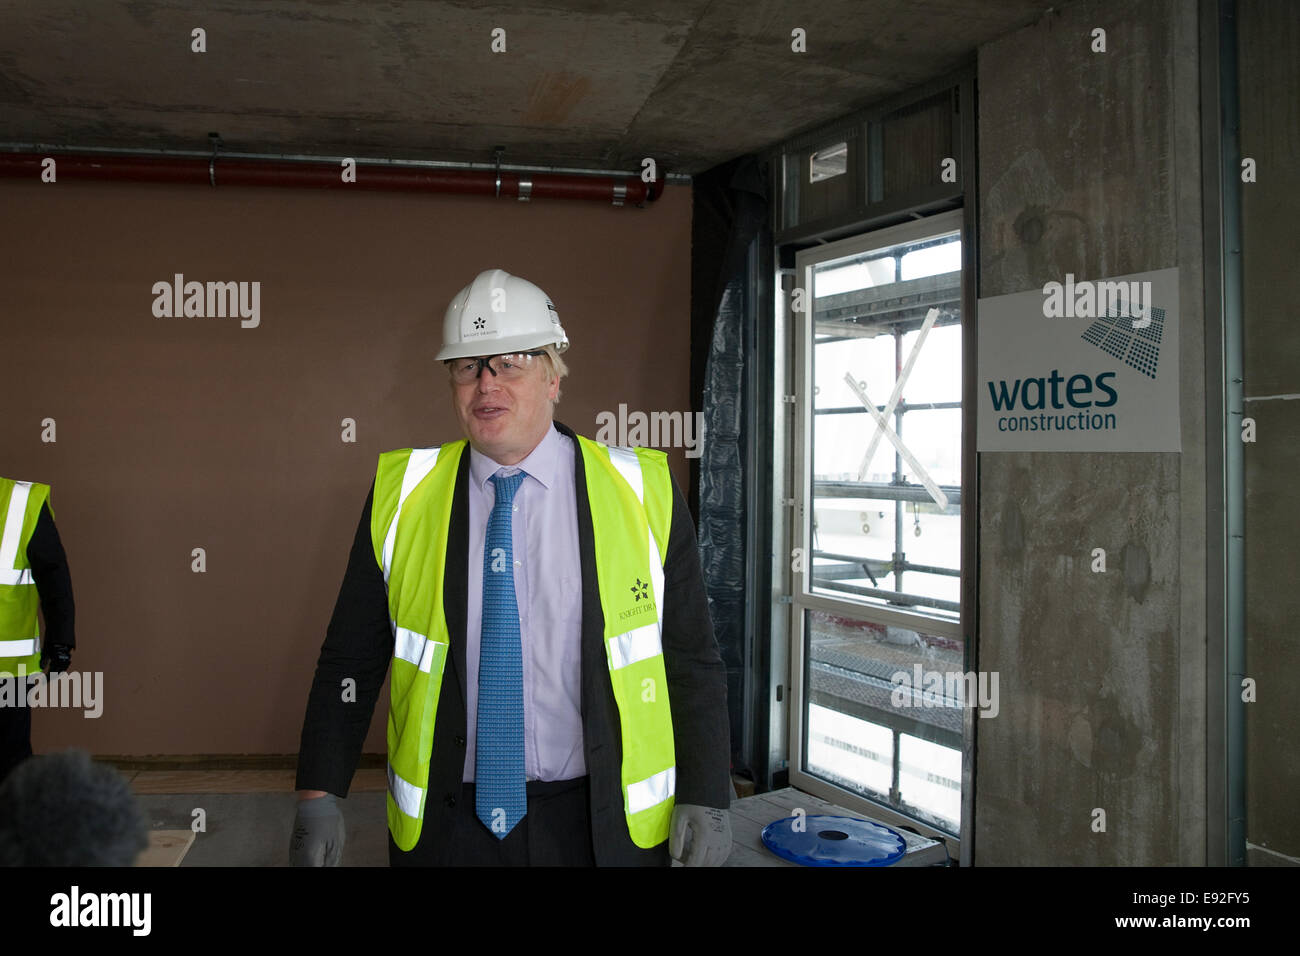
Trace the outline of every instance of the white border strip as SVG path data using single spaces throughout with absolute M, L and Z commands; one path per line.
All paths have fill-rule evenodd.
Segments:
M 656 623 L 637 628 L 623 634 L 608 639 L 611 665 L 611 670 L 618 670 L 637 662 L 662 654 L 662 648 L 659 625 Z
M 400 811 L 407 816 L 418 819 L 420 815 L 424 791 L 400 776 L 389 761 L 387 766 L 388 774 L 389 791 Z
M 675 792 L 675 765 L 644 780 L 627 785 L 628 814 L 634 814 L 653 807 L 672 797 Z
M 412 449 L 405 469 L 397 508 L 386 534 L 382 556 L 384 578 L 386 585 L 389 580 L 397 527 L 404 502 L 413 490 L 432 470 L 439 454 L 440 446 L 430 448 Z
M 31 482 L 17 481 L 13 487 L 6 520 L 3 529 L 3 535 L 0 539 L 0 569 L 9 570 L 16 569 L 16 556 L 31 487 Z
M 644 511 L 644 491 L 642 470 L 639 457 L 633 449 L 620 446 L 607 446 L 611 462 L 619 473 L 634 491 Z M 648 540 L 649 567 L 653 586 L 653 596 L 656 603 L 657 615 L 661 626 L 664 619 L 664 584 L 663 565 L 660 558 L 657 542 L 647 517 L 646 524 Z

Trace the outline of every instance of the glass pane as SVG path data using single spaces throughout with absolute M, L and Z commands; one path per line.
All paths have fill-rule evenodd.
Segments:
M 893 734 L 887 727 L 867 722 L 847 714 L 814 704 L 809 707 L 810 721 L 808 744 L 808 765 L 818 774 L 849 788 L 888 795 L 892 780 L 893 748 Z
M 812 266 L 812 501 L 809 590 L 872 604 L 899 607 L 953 621 L 959 617 L 960 575 L 961 396 L 960 233 L 949 231 L 824 262 Z
M 900 734 L 900 803 L 917 814 L 944 821 L 944 829 L 956 832 L 960 823 L 961 785 L 961 751 L 906 734 Z
M 805 612 L 805 771 L 955 834 L 960 821 L 961 748 L 963 728 L 963 694 L 931 693 L 931 686 L 952 687 L 964 664 L 960 640 L 810 610 Z
M 961 329 L 959 324 L 932 327 L 919 353 L 908 381 L 905 395 L 910 405 L 917 406 L 927 403 L 961 403 Z M 911 352 L 919 335 L 916 330 L 904 334 L 903 351 L 904 357 Z

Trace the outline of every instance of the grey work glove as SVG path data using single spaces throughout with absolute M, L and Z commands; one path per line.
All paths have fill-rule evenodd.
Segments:
M 732 847 L 732 837 L 728 810 L 685 804 L 678 804 L 674 807 L 670 830 L 669 849 L 671 857 L 685 866 L 721 866 L 730 854 Z
M 295 866 L 337 866 L 341 864 L 345 838 L 344 820 L 335 795 L 328 793 L 321 797 L 299 800 L 290 844 L 290 865 Z

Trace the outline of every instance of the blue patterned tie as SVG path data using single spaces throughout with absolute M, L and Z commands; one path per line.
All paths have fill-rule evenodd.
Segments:
M 496 474 L 490 478 L 495 487 L 495 502 L 488 521 L 485 541 L 476 746 L 476 815 L 498 838 L 503 840 L 524 815 L 526 810 L 521 636 L 513 573 L 512 501 L 526 474 L 521 471 L 511 476 Z

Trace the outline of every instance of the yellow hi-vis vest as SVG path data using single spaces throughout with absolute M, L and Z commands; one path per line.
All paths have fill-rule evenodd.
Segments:
M 674 800 L 676 772 L 671 716 L 661 639 L 664 588 L 663 575 L 672 511 L 672 485 L 664 452 L 609 446 L 578 436 L 589 498 L 608 670 L 620 718 L 622 749 L 621 780 L 628 834 L 642 848 L 654 847 L 668 838 Z M 437 447 L 391 451 L 380 456 L 373 495 L 371 533 L 376 558 L 385 578 L 394 646 L 390 677 L 391 703 L 387 727 L 388 765 L 387 819 L 395 844 L 407 852 L 419 841 L 427 792 L 434 726 L 449 637 L 444 610 L 444 573 L 452 501 L 460 460 L 468 442 L 462 440 Z
M 40 671 L 39 600 L 26 552 L 44 504 L 49 500 L 49 485 L 0 478 L 0 678 L 18 674 L 20 664 L 28 675 Z

